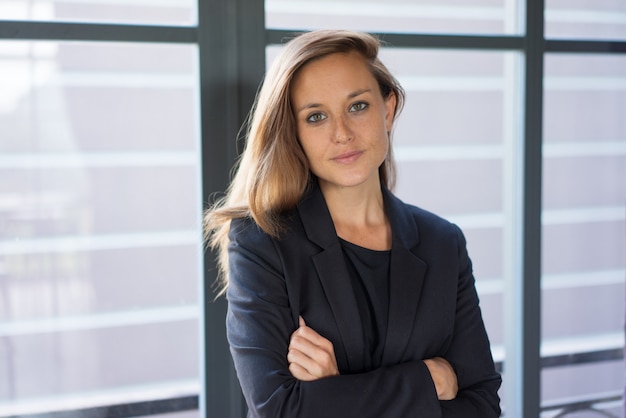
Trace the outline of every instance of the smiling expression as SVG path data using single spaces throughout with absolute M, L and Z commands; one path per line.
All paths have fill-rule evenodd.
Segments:
M 309 162 L 312 173 L 318 177 L 322 189 L 330 187 L 380 186 L 379 168 L 385 159 L 389 146 L 389 136 L 394 118 L 395 98 L 393 94 L 383 99 L 378 83 L 370 71 L 364 58 L 356 52 L 334 53 L 315 60 L 302 67 L 295 76 L 291 85 L 291 102 L 296 121 L 297 136 Z

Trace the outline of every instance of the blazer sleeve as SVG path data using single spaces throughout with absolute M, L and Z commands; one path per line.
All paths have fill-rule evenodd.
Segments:
M 471 261 L 467 253 L 465 239 L 460 229 L 454 225 L 457 234 L 459 276 L 457 294 L 457 299 L 454 329 L 451 344 L 444 356 L 451 364 L 456 371 L 459 387 L 459 393 L 454 400 L 441 402 L 443 417 L 475 418 L 488 417 L 499 417 L 501 412 L 498 391 L 501 384 L 501 376 L 495 369 L 488 339 L 479 305 L 479 300 L 476 290 Z
M 380 368 L 371 372 L 356 374 L 346 374 L 305 383 L 294 378 L 288 370 L 287 354 L 290 335 L 298 328 L 290 306 L 280 258 L 274 242 L 250 221 L 234 220 L 231 227 L 229 253 L 230 280 L 228 290 L 227 334 L 237 374 L 252 417 L 297 417 L 301 418 L 328 417 L 360 418 L 403 417 L 425 418 L 462 416 L 468 418 L 497 416 L 493 407 L 486 413 L 482 395 L 471 395 L 472 389 L 462 398 L 448 403 L 439 402 L 429 371 L 422 361 L 413 361 Z M 457 369 L 465 366 L 465 360 L 477 353 L 459 355 L 456 349 L 451 349 L 451 362 Z M 477 390 L 481 392 L 480 382 L 474 382 L 476 375 L 471 373 L 468 381 L 477 385 Z M 467 407 L 471 414 L 462 413 Z M 466 341 L 459 341 L 460 346 Z

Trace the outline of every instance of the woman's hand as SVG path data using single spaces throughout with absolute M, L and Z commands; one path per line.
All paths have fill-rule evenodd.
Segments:
M 423 360 L 430 372 L 433 382 L 434 382 L 439 400 L 451 400 L 455 398 L 458 392 L 458 383 L 456 374 L 448 361 L 440 357 L 429 359 Z
M 306 325 L 302 317 L 300 317 L 299 322 L 300 326 L 291 336 L 287 358 L 289 365 L 289 370 L 296 379 L 303 381 L 311 381 L 327 377 L 339 375 L 338 368 L 333 346 L 331 342 Z

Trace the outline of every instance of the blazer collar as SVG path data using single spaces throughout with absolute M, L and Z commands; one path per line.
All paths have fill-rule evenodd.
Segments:
M 298 211 L 303 224 L 304 229 L 309 239 L 316 244 L 325 249 L 334 245 L 339 242 L 329 210 L 317 181 L 313 180 L 308 191 L 298 205 Z
M 323 250 L 312 257 L 342 337 L 342 341 L 347 354 L 345 360 L 350 370 L 361 370 L 363 365 L 363 333 L 355 297 L 351 286 L 343 253 L 327 206 L 318 184 L 314 181 L 310 190 L 298 205 L 298 211 L 308 238 Z M 392 242 L 389 289 L 389 318 L 387 334 L 383 356 L 383 364 L 392 364 L 399 361 L 406 349 L 417 310 L 427 265 L 411 251 L 419 244 L 419 231 L 416 222 L 405 204 L 383 186 L 383 196 L 392 231 Z
M 427 264 L 417 256 L 417 247 L 420 241 L 419 229 L 415 219 L 407 205 L 385 188 L 383 188 L 387 214 L 391 224 L 392 232 L 392 243 L 389 290 L 389 307 L 387 336 L 383 353 L 383 365 L 391 365 L 403 360 L 413 330 L 427 268 Z
M 363 344 L 364 337 L 356 300 L 352 287 L 344 257 L 327 205 L 316 181 L 311 190 L 297 207 L 306 233 L 310 241 L 321 247 L 321 251 L 311 257 L 341 336 L 341 340 L 334 343 L 341 343 L 342 347 L 335 347 L 335 352 L 340 370 L 363 370 L 365 362 Z

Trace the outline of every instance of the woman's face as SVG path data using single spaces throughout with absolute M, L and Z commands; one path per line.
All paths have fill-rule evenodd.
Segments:
M 335 53 L 313 61 L 302 67 L 294 77 L 291 87 L 291 102 L 296 122 L 297 136 L 309 162 L 311 170 L 318 178 L 322 189 L 352 187 L 366 185 L 379 187 L 379 168 L 387 155 L 389 144 L 388 133 L 392 127 L 396 97 L 392 94 L 386 99 L 382 97 L 378 84 L 370 71 L 364 58 L 356 52 Z

